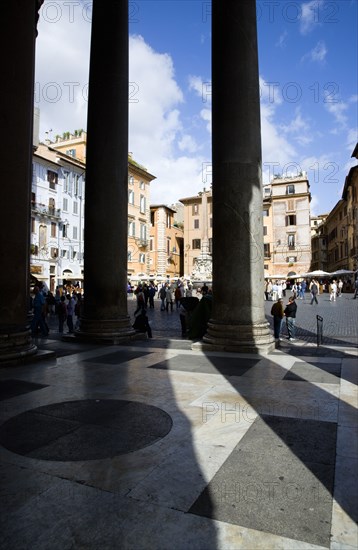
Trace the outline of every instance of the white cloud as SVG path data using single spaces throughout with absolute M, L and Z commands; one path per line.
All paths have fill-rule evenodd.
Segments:
M 319 25 L 322 17 L 324 6 L 324 0 L 312 0 L 309 2 L 301 4 L 300 25 L 300 30 L 301 34 L 306 35 Z
M 286 41 L 288 34 L 289 33 L 285 30 L 279 37 L 275 45 L 277 47 L 284 48 L 286 45 Z
M 327 56 L 328 51 L 324 42 L 323 41 L 319 41 L 313 49 L 302 57 L 301 60 L 303 62 L 307 59 L 312 62 L 323 63 L 325 62 L 326 54 Z
M 193 153 L 197 151 L 198 150 L 198 146 L 195 140 L 191 135 L 186 134 L 182 136 L 182 137 L 178 142 L 178 146 L 181 151 L 188 151 L 189 153 Z

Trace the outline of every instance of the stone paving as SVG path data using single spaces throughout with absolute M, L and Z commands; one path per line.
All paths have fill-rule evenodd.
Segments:
M 297 338 L 301 343 L 305 342 L 316 343 L 317 339 L 317 314 L 323 318 L 323 343 L 334 345 L 358 344 L 358 299 L 353 300 L 353 294 L 344 294 L 334 302 L 329 302 L 329 295 L 325 293 L 318 297 L 319 304 L 310 305 L 310 294 L 305 294 L 305 300 L 296 300 L 298 307 L 296 324 L 297 330 Z M 148 309 L 148 316 L 151 321 L 153 334 L 175 338 L 181 335 L 179 316 L 174 306 L 173 312 L 160 312 L 160 302 L 155 300 L 155 310 Z M 270 313 L 273 302 L 265 301 L 265 314 L 273 329 L 272 317 Z M 132 316 L 135 309 L 135 301 L 130 298 L 128 302 L 128 311 Z M 287 332 L 284 323 L 282 334 L 287 337 Z M 287 293 L 284 304 L 288 302 L 289 293 Z
M 277 550 L 352 550 L 358 548 L 357 513 L 358 460 L 357 429 L 357 301 L 347 294 L 333 304 L 323 294 L 317 307 L 298 301 L 298 339 L 265 356 L 247 354 L 192 351 L 190 340 L 182 339 L 178 312 L 160 312 L 158 300 L 149 312 L 154 338 L 124 345 L 106 346 L 62 340 L 56 330 L 56 318 L 51 319 L 49 338 L 37 340 L 41 350 L 55 350 L 57 356 L 17 366 L 0 367 L 0 550 L 62 550 L 66 549 L 113 550 Z M 324 317 L 324 327 L 330 327 L 330 333 L 318 349 L 315 342 L 316 313 Z M 131 317 L 136 303 L 129 298 L 128 307 Z M 266 302 L 265 309 L 269 319 L 272 302 Z

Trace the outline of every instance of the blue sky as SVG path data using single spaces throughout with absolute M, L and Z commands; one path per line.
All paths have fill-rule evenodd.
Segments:
M 339 200 L 346 175 L 354 163 L 351 155 L 357 140 L 357 0 L 325 0 L 302 1 L 264 0 L 257 2 L 263 165 L 263 181 L 267 184 L 274 174 L 294 175 L 298 171 L 307 170 L 312 192 L 312 211 L 316 214 L 328 212 Z M 198 0 L 137 0 L 129 2 L 130 44 L 130 77 L 129 100 L 130 118 L 129 149 L 135 158 L 158 178 L 151 184 L 151 202 L 170 204 L 183 197 L 194 195 L 211 183 L 211 2 Z M 87 92 L 91 18 L 91 2 L 83 0 L 45 0 L 40 15 L 36 70 L 35 104 L 41 110 L 40 139 L 80 128 L 86 128 Z M 233 96 L 233 110 L 238 100 Z

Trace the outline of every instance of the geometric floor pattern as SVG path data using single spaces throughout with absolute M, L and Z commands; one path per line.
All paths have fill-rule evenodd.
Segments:
M 109 400 L 87 400 L 64 402 L 36 408 L 11 418 L 0 427 L 0 444 L 14 453 L 43 460 L 60 461 L 82 461 L 104 459 L 135 451 L 152 444 L 166 436 L 172 426 L 172 421 L 169 415 L 161 409 L 146 404 L 120 400 Z
M 290 354 L 278 349 L 266 356 L 247 354 L 193 351 L 182 340 L 156 338 L 153 331 L 153 339 L 126 346 L 82 346 L 77 343 L 72 353 L 22 366 L 0 368 L 0 380 L 6 383 L 0 407 L 0 549 L 34 548 L 38 550 L 62 550 L 66 548 L 144 550 L 235 550 L 239 549 L 292 550 L 351 550 L 357 547 L 357 488 L 358 483 L 357 404 L 357 349 L 341 347 L 338 353 L 333 347 L 327 356 L 312 355 L 307 345 L 303 356 L 296 341 L 290 348 Z

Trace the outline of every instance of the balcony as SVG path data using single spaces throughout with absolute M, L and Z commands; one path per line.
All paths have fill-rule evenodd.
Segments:
M 50 217 L 56 219 L 60 219 L 61 215 L 61 210 L 55 208 L 51 206 L 40 203 L 36 203 L 32 202 L 31 205 L 31 209 L 32 213 Z
M 139 248 L 144 248 L 148 246 L 148 242 L 150 242 L 146 239 L 143 239 L 139 238 L 137 244 Z

